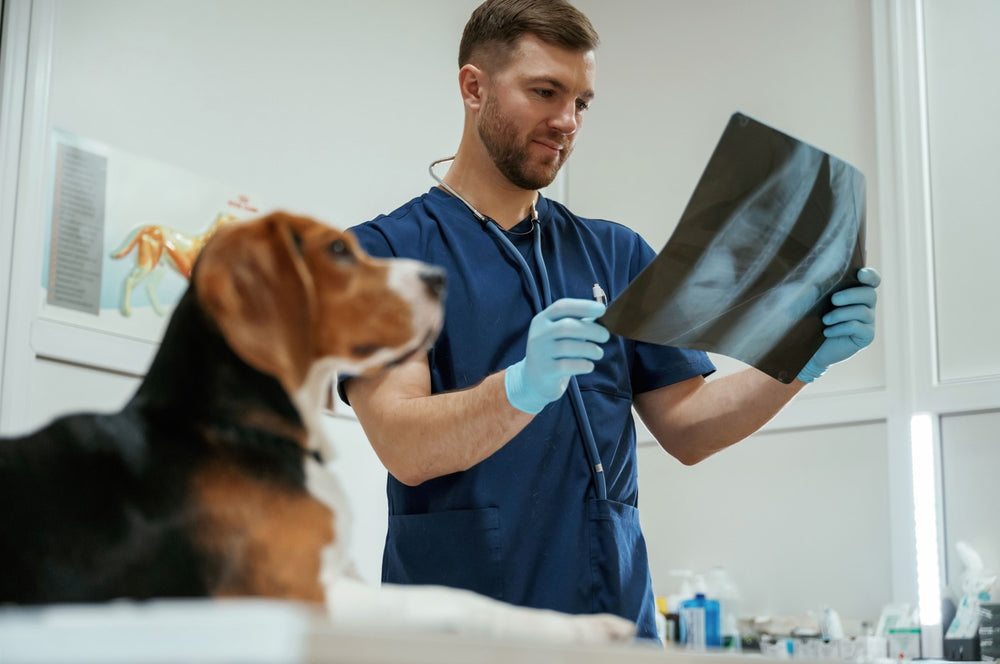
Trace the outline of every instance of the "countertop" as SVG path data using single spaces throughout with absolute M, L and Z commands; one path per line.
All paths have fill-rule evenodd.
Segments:
M 62 605 L 34 609 L 0 608 L 0 663 L 31 662 L 88 662 L 114 664 L 222 662 L 257 663 L 316 663 L 497 664 L 504 663 L 629 664 L 696 661 L 700 664 L 732 664 L 736 660 L 747 662 L 747 656 L 684 652 L 637 644 L 589 647 L 498 641 L 442 634 L 410 633 L 388 624 L 384 630 L 365 632 L 337 630 L 322 614 L 300 604 L 268 600 L 168 600 L 147 602 L 115 602 L 98 605 Z

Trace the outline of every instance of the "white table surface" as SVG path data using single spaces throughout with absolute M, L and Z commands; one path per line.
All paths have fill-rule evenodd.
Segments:
M 669 661 L 677 664 L 694 660 L 701 664 L 731 664 L 751 660 L 748 656 L 687 653 L 638 644 L 598 647 L 563 646 L 494 641 L 441 634 L 416 634 L 392 625 L 367 633 L 336 630 L 322 614 L 300 604 L 267 600 L 171 600 L 140 603 L 118 602 L 100 605 L 65 605 L 36 609 L 0 608 L 0 664 L 70 662 L 112 664 L 237 662 L 242 664 L 327 662 L 361 664 L 442 664 L 499 663 L 634 664 Z

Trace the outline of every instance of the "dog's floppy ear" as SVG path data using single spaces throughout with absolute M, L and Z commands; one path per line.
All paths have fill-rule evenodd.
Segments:
M 301 241 L 283 213 L 276 213 L 257 221 L 237 224 L 221 229 L 201 254 L 194 279 L 197 296 L 205 312 L 215 321 L 229 345 L 240 358 L 259 371 L 275 376 L 290 394 L 299 388 L 304 380 L 310 364 L 313 346 L 312 322 L 316 306 L 314 285 L 300 252 Z

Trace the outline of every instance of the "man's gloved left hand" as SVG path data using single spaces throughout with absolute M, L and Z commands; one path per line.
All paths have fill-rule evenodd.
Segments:
M 875 289 L 881 283 L 881 276 L 874 268 L 866 267 L 858 271 L 857 278 L 863 285 L 842 290 L 833 294 L 831 300 L 835 307 L 823 317 L 825 341 L 799 373 L 798 380 L 809 383 L 822 375 L 830 365 L 847 359 L 872 342 L 875 335 L 875 309 L 877 298 Z

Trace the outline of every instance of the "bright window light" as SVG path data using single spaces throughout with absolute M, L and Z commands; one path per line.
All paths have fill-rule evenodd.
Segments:
M 940 582 L 937 531 L 936 486 L 934 466 L 933 421 L 929 414 L 912 415 L 910 428 L 913 498 L 915 523 L 917 573 L 920 621 L 923 626 L 941 625 Z

